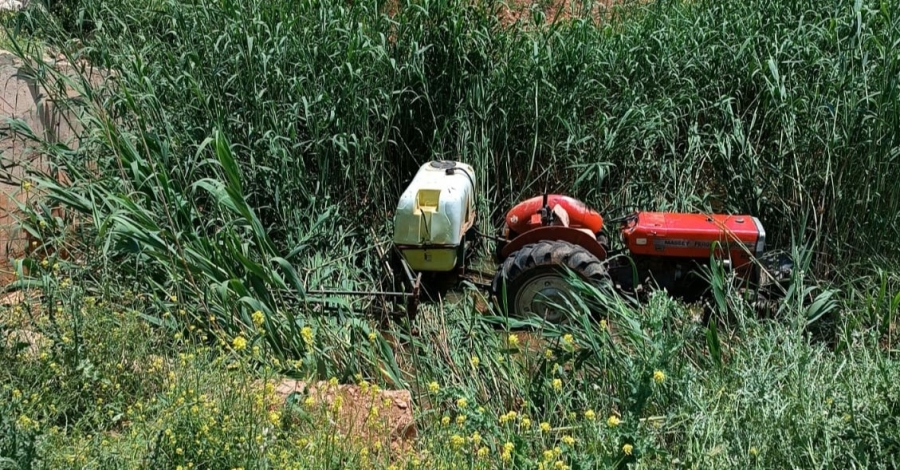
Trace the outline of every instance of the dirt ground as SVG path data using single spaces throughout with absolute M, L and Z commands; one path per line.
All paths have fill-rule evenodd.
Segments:
M 326 381 L 321 381 L 310 384 L 292 379 L 283 379 L 275 383 L 275 393 L 279 398 L 277 406 L 300 407 L 306 410 L 313 410 L 320 417 L 328 417 L 328 421 L 341 440 L 347 439 L 352 445 L 368 449 L 376 454 L 389 451 L 391 460 L 398 460 L 412 451 L 417 432 L 414 419 L 411 393 L 406 390 L 383 390 L 373 385 L 367 384 L 356 385 L 332 384 Z
M 608 18 L 613 6 L 625 0 L 594 0 L 588 5 L 570 0 L 506 0 L 498 7 L 497 12 L 502 24 L 506 26 L 512 26 L 516 25 L 525 26 L 532 24 L 531 11 L 543 11 L 545 24 L 590 16 L 597 24 L 604 18 Z M 396 0 L 386 3 L 385 12 L 392 16 L 397 12 L 398 8 Z
M 499 14 L 504 25 L 531 23 L 530 12 L 535 9 L 543 12 L 545 22 L 550 23 L 578 18 L 591 17 L 596 24 L 610 14 L 611 7 L 622 0 L 596 0 L 589 5 L 585 5 L 571 0 L 509 0 L 506 6 L 501 8 Z

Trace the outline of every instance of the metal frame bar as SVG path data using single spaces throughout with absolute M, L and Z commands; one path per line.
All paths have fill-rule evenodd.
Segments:
M 307 290 L 306 295 L 317 296 L 326 296 L 330 295 L 339 296 L 372 297 L 406 299 L 406 313 L 411 318 L 415 316 L 418 310 L 422 281 L 422 273 L 415 273 L 408 264 L 396 246 L 392 246 L 391 253 L 399 264 L 399 270 L 393 266 L 387 252 L 379 243 L 375 246 L 388 275 L 392 281 L 399 276 L 405 290 L 404 292 L 375 290 L 371 291 L 330 289 Z

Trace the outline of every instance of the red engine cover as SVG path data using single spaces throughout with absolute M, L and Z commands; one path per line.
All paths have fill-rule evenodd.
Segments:
M 745 264 L 750 258 L 750 254 L 757 256 L 761 255 L 765 245 L 765 231 L 759 220 L 755 217 L 747 215 L 695 214 L 648 212 L 639 212 L 636 219 L 623 228 L 623 235 L 629 250 L 635 254 L 658 256 L 705 258 L 710 257 L 712 242 L 719 242 L 722 250 L 728 250 L 735 267 Z
M 581 201 L 568 196 L 554 194 L 548 196 L 548 205 L 551 209 L 558 204 L 567 214 L 569 227 L 587 229 L 594 233 L 600 232 L 603 226 L 603 219 L 601 215 L 591 209 Z M 506 215 L 505 222 L 509 230 L 517 234 L 521 234 L 527 231 L 542 226 L 538 212 L 543 206 L 543 196 L 538 196 L 521 202 L 512 208 Z

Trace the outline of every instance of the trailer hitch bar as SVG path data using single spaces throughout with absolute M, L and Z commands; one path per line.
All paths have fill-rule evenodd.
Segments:
M 403 292 L 366 291 L 340 290 L 312 290 L 307 292 L 308 294 L 319 295 L 341 295 L 364 296 L 374 296 L 397 297 L 415 297 L 415 293 Z

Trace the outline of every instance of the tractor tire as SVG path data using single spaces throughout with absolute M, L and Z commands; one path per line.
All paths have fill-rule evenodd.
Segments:
M 524 318 L 535 315 L 551 323 L 564 323 L 569 318 L 565 311 L 550 307 L 544 299 L 549 298 L 551 303 L 566 306 L 565 294 L 569 291 L 569 280 L 566 268 L 575 272 L 586 282 L 611 285 L 610 277 L 603 263 L 595 256 L 582 247 L 563 241 L 546 240 L 525 246 L 507 257 L 493 279 L 492 290 L 501 304 L 501 308 L 506 308 L 511 317 Z

